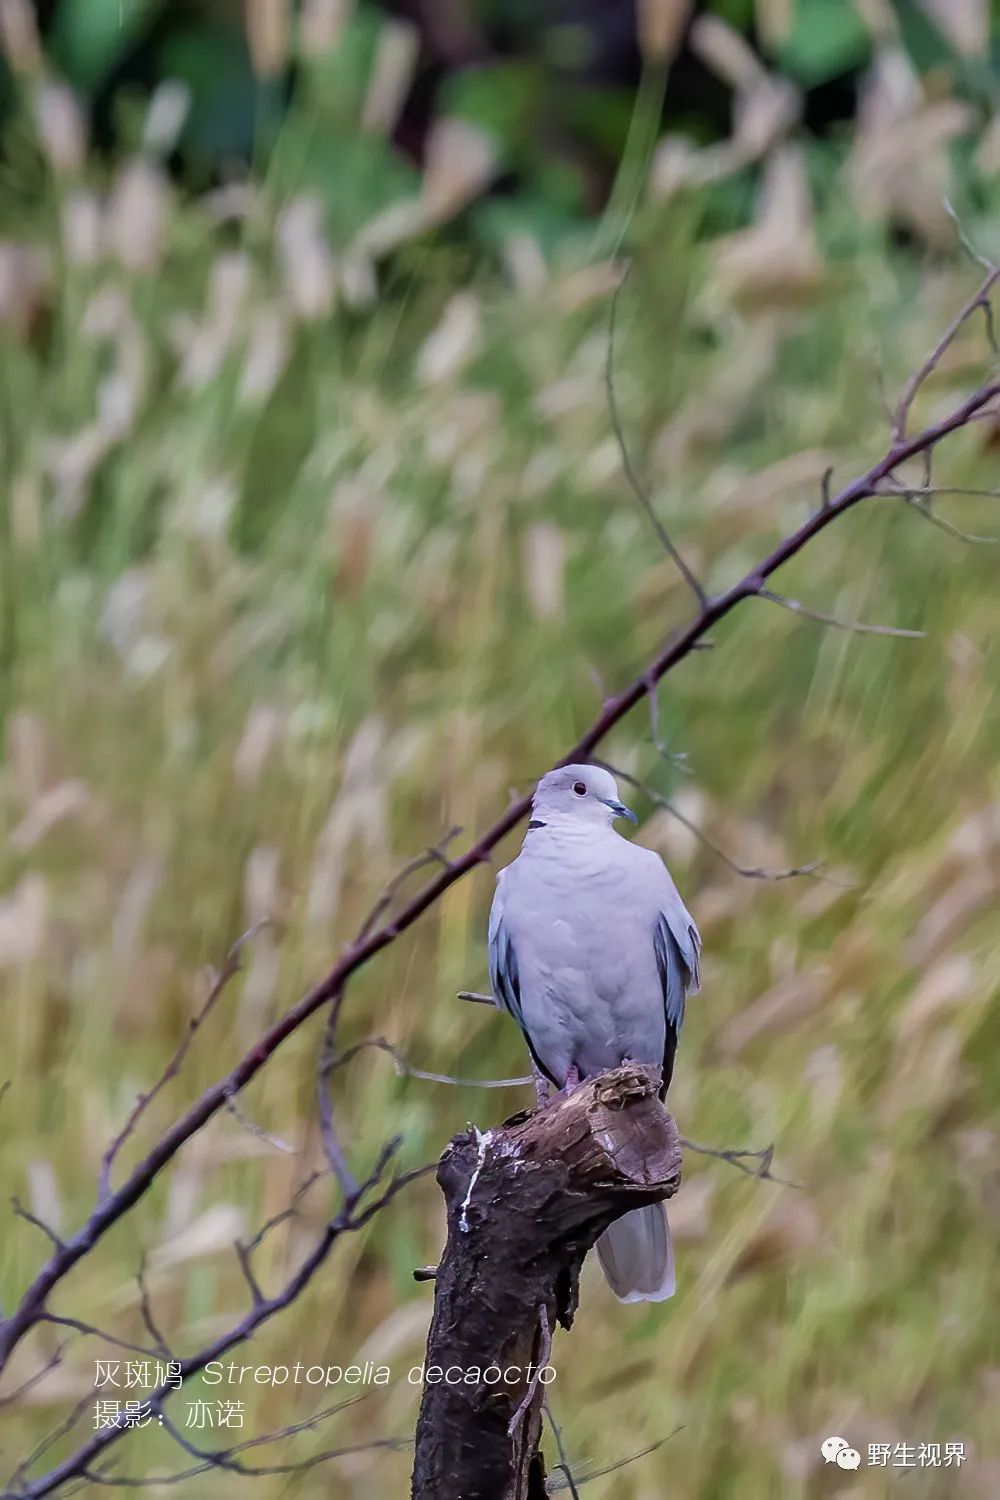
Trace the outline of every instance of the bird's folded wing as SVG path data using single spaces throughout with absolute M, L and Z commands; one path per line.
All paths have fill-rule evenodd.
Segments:
M 524 1027 L 520 996 L 520 985 L 516 955 L 503 921 L 503 871 L 496 887 L 490 914 L 488 934 L 488 957 L 492 989 L 496 1003 L 509 1011 L 523 1031 Z

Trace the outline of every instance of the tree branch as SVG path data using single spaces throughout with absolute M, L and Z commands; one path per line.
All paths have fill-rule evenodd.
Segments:
M 370 1174 L 327 1225 L 316 1244 L 279 1292 L 270 1297 L 261 1294 L 243 1320 L 197 1353 L 180 1360 L 174 1378 L 178 1384 L 164 1383 L 147 1397 L 154 1417 L 160 1416 L 164 1405 L 184 1382 L 252 1336 L 267 1321 L 298 1298 L 327 1259 L 338 1239 L 344 1234 L 359 1230 L 409 1183 L 433 1169 L 429 1165 L 397 1175 L 385 1185 L 373 1200 L 365 1201 L 379 1185 L 398 1145 L 398 1140 L 383 1149 Z M 100 1430 L 45 1475 L 23 1482 L 18 1493 L 27 1500 L 40 1500 L 75 1478 L 89 1478 L 91 1482 L 103 1482 L 93 1471 L 93 1465 L 131 1429 L 119 1426 Z M 22 1474 L 31 1460 L 18 1471 Z
M 937 343 L 905 385 L 895 412 L 892 434 L 895 445 L 904 442 L 909 413 L 914 400 L 922 385 L 934 370 L 962 327 L 977 310 L 984 309 L 987 323 L 987 334 L 991 347 L 995 349 L 995 340 L 992 330 L 992 308 L 990 293 L 1000 274 L 1000 267 L 990 265 L 985 278 L 975 292 L 956 314 Z
M 676 1126 L 659 1101 L 660 1069 L 628 1064 L 594 1078 L 535 1112 L 518 1115 L 485 1134 L 474 1131 L 455 1137 L 441 1158 L 437 1176 L 447 1205 L 448 1237 L 435 1278 L 434 1313 L 427 1341 L 424 1388 L 417 1427 L 413 1487 L 414 1500 L 459 1496 L 481 1500 L 517 1500 L 544 1495 L 544 1467 L 538 1450 L 552 1329 L 571 1325 L 577 1308 L 579 1267 L 601 1233 L 627 1210 L 670 1198 L 679 1186 L 681 1156 Z M 483 1374 L 497 1366 L 497 1380 Z

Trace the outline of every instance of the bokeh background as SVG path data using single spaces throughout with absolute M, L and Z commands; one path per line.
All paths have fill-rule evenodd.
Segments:
M 615 253 L 633 258 L 619 307 L 617 396 L 659 513 L 712 589 L 732 581 L 817 503 L 825 470 L 844 482 L 885 451 L 888 403 L 978 279 L 948 206 L 979 253 L 1000 255 L 1000 19 L 988 0 L 717 0 L 474 2 L 2 0 L 0 18 L 0 489 L 2 497 L 0 956 L 3 1186 L 58 1229 L 74 1229 L 92 1207 L 102 1150 L 175 1045 L 226 947 L 250 923 L 274 919 L 126 1155 L 133 1157 L 328 966 L 392 873 L 456 822 L 471 838 L 554 761 L 691 607 L 623 478 L 602 382 Z M 994 1496 L 999 1492 L 998 1141 L 998 551 L 956 533 L 1000 534 L 1000 500 L 949 497 L 937 528 L 901 501 L 873 500 L 828 531 L 778 582 L 817 608 L 928 633 L 910 641 L 831 631 L 760 602 L 745 604 L 660 690 L 660 733 L 681 763 L 659 755 L 642 709 L 604 747 L 741 865 L 782 867 L 823 857 L 822 879 L 747 880 L 644 795 L 640 837 L 668 859 L 705 938 L 705 990 L 690 1007 L 671 1102 L 686 1135 L 719 1146 L 775 1144 L 783 1188 L 694 1155 L 674 1211 L 680 1290 L 661 1308 L 620 1308 L 590 1269 L 575 1330 L 557 1339 L 552 1404 L 578 1477 L 674 1433 L 659 1450 L 587 1485 L 595 1500 Z M 319 1159 L 314 1094 L 319 1022 L 293 1038 L 242 1098 L 261 1136 L 220 1115 L 60 1290 L 52 1306 L 141 1339 L 134 1271 L 144 1251 L 158 1319 L 179 1351 L 198 1348 L 246 1306 L 231 1242 L 280 1209 Z M 254 1339 L 248 1363 L 388 1362 L 395 1378 L 342 1416 L 253 1456 L 273 1463 L 412 1430 L 431 1291 L 410 1278 L 442 1245 L 442 1206 L 429 1178 L 339 1249 L 306 1296 Z M 514 1026 L 455 992 L 486 986 L 485 925 L 494 872 L 483 867 L 351 984 L 340 1039 L 384 1034 L 419 1068 L 481 1079 L 526 1071 Z M 528 1101 L 527 1090 L 480 1091 L 397 1077 L 389 1057 L 366 1052 L 339 1081 L 338 1114 L 358 1168 L 397 1130 L 408 1165 L 431 1159 L 468 1120 L 485 1127 Z M 0 1420 L 4 1474 L 92 1388 L 96 1342 L 83 1339 Z M 255 1484 L 259 1495 L 405 1495 L 410 1454 L 376 1451 Z M 965 1441 L 962 1470 L 827 1469 L 818 1446 L 830 1432 L 868 1442 Z M 981 379 L 991 355 L 979 321 L 956 340 L 914 413 L 929 419 Z M 274 1287 L 310 1246 L 332 1200 L 323 1182 L 265 1245 L 260 1276 Z M 993 487 L 1000 433 L 981 422 L 938 458 L 938 482 Z M 331 1398 L 292 1387 L 244 1391 L 247 1436 L 307 1418 Z M 4 1208 L 0 1284 L 9 1306 L 48 1247 Z M 118 1473 L 152 1477 L 184 1465 L 159 1432 L 120 1445 Z M 22 1346 L 11 1384 L 42 1369 L 59 1338 L 50 1327 Z M 220 1496 L 242 1481 L 207 1474 L 185 1493 Z

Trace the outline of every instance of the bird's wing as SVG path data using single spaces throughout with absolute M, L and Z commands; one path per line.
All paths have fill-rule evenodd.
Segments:
M 697 993 L 700 986 L 700 964 L 701 940 L 697 927 L 680 898 L 665 867 L 658 861 L 666 880 L 653 935 L 654 950 L 663 993 L 666 1027 L 663 1084 L 665 1090 L 669 1083 L 675 1049 L 684 1018 L 686 996 Z
M 520 983 L 516 956 L 510 937 L 504 924 L 504 879 L 505 871 L 501 871 L 498 877 L 490 913 L 488 933 L 488 955 L 491 984 L 496 1003 L 510 1012 L 523 1030 L 523 1021 L 520 998 Z
M 516 952 L 512 938 L 504 920 L 504 877 L 507 871 L 500 871 L 490 914 L 488 933 L 488 955 L 491 985 L 496 1003 L 511 1014 L 520 1028 L 536 1066 L 554 1083 L 559 1086 L 539 1057 L 525 1023 L 522 1010 L 520 978 Z

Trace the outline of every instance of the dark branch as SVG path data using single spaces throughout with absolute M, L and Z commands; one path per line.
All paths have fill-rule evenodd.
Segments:
M 985 309 L 987 332 L 992 347 L 996 347 L 992 332 L 992 312 L 990 294 L 1000 274 L 1000 268 L 990 264 L 984 280 L 955 316 L 940 339 L 905 385 L 895 412 L 892 435 L 894 444 L 901 445 L 905 439 L 907 422 L 914 399 L 924 383 L 937 367 L 942 357 L 968 319 L 981 309 Z
M 15 1195 L 10 1199 L 15 1215 L 39 1230 L 50 1242 L 58 1253 L 65 1249 L 64 1241 L 40 1218 L 25 1208 L 18 1197 Z
M 318 1241 L 296 1271 L 273 1297 L 262 1296 L 240 1322 L 195 1354 L 179 1360 L 180 1385 L 237 1346 L 251 1337 L 260 1327 L 301 1295 L 343 1234 L 359 1230 L 408 1184 L 433 1169 L 429 1165 L 395 1176 L 372 1199 L 370 1195 L 379 1185 L 399 1143 L 395 1140 L 383 1148 L 370 1174 L 359 1186 L 353 1196 L 328 1223 Z M 114 1483 L 93 1471 L 93 1465 L 130 1430 L 123 1426 L 96 1431 L 82 1446 L 46 1474 L 21 1484 L 20 1494 L 28 1500 L 39 1500 L 73 1479 L 90 1477 L 91 1482 Z M 148 1397 L 154 1418 L 162 1414 L 164 1405 L 175 1392 L 176 1386 L 165 1382 Z M 68 1429 L 64 1427 L 49 1437 L 41 1452 Z M 39 1455 L 38 1450 L 19 1470 L 21 1475 Z
M 763 1149 L 737 1148 L 720 1149 L 706 1146 L 681 1138 L 681 1144 L 684 1149 L 725 1161 L 744 1174 L 759 1180 L 771 1181 L 787 1187 L 800 1188 L 801 1185 L 779 1177 L 772 1173 L 771 1169 L 774 1153 L 774 1143 Z M 752 1161 L 757 1162 L 756 1168 L 747 1164 Z

